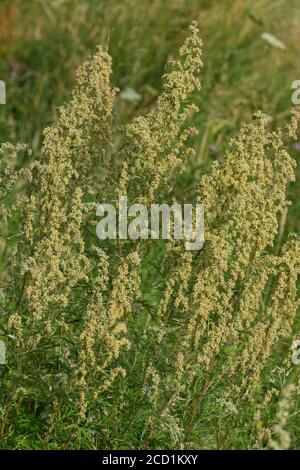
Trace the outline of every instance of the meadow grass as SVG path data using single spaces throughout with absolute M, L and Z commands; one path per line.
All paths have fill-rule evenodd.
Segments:
M 161 80 L 167 60 L 175 56 L 186 35 L 187 27 L 193 19 L 198 20 L 204 44 L 204 67 L 201 73 L 201 93 L 195 92 L 192 98 L 201 111 L 191 115 L 185 126 L 196 127 L 200 131 L 189 139 L 196 155 L 188 162 L 188 169 L 174 184 L 173 197 L 184 199 L 196 187 L 200 178 L 210 167 L 213 161 L 222 162 L 229 138 L 237 135 L 242 122 L 250 121 L 253 113 L 260 109 L 269 117 L 271 129 L 286 121 L 291 107 L 291 83 L 300 77 L 299 31 L 300 11 L 295 0 L 290 0 L 288 9 L 282 0 L 229 1 L 181 0 L 142 2 L 136 0 L 46 1 L 11 0 L 0 2 L 1 23 L 0 28 L 0 78 L 7 83 L 7 104 L 0 108 L 1 141 L 25 142 L 33 149 L 33 157 L 40 159 L 43 129 L 57 119 L 57 108 L 69 97 L 74 81 L 75 70 L 98 44 L 106 45 L 113 60 L 112 84 L 123 91 L 128 87 L 140 95 L 139 99 L 130 101 L 117 97 L 113 120 L 113 154 L 124 144 L 117 129 L 137 117 L 149 111 L 159 95 L 162 84 Z M 108 447 L 110 442 L 119 448 L 140 447 L 147 408 L 131 421 L 130 417 L 140 398 L 140 391 L 134 388 L 137 370 L 134 364 L 143 362 L 139 348 L 133 348 L 132 354 L 122 359 L 124 368 L 132 373 L 129 388 L 123 390 L 127 409 L 124 421 L 118 426 L 122 397 L 113 396 L 105 401 L 104 408 L 109 418 L 107 435 L 79 427 L 75 448 L 92 448 L 96 445 Z M 162 249 L 159 245 L 145 257 L 142 266 L 142 287 L 144 315 L 130 320 L 130 330 L 133 337 L 141 334 L 159 305 L 162 287 L 166 280 L 158 265 Z M 234 430 L 221 430 L 212 395 L 204 406 L 203 416 L 196 427 L 193 438 L 204 447 L 221 448 L 226 442 L 226 448 L 248 448 L 248 430 L 239 428 L 237 418 Z M 25 448 L 60 448 L 65 430 L 63 426 L 64 420 L 57 411 L 56 441 L 41 438 L 41 430 L 44 425 L 35 417 L 44 414 L 42 408 L 18 417 L 18 429 L 7 436 L 4 447 Z M 276 249 L 278 253 L 291 232 L 300 233 L 299 177 L 288 189 L 288 197 L 293 203 L 287 214 L 281 217 Z M 299 404 L 296 400 L 294 413 L 288 423 L 293 447 L 300 446 L 300 429 L 297 421 Z M 283 391 L 287 378 L 285 369 L 275 368 L 270 378 L 279 391 Z M 275 48 L 261 38 L 263 32 L 271 33 L 287 46 L 284 50 Z M 156 440 L 150 439 L 147 445 L 169 446 L 158 433 Z M 277 402 L 270 402 L 265 412 L 266 416 L 274 417 Z M 18 163 L 20 167 L 28 165 L 32 158 L 23 153 Z M 289 151 L 300 162 L 299 150 L 291 144 Z M 200 427 L 211 421 L 216 435 Z M 287 351 L 284 342 L 274 354 L 274 364 L 281 351 Z M 5 266 L 5 253 L 2 253 L 2 265 Z M 133 433 L 127 438 L 130 425 Z M 35 405 L 25 403 L 29 410 Z M 250 406 L 248 412 L 250 416 L 253 411 Z

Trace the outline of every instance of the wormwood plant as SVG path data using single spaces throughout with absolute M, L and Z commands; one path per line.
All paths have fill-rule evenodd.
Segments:
M 137 118 L 125 128 L 121 146 L 116 149 L 112 124 L 113 108 L 117 91 L 110 85 L 111 59 L 101 47 L 77 72 L 77 84 L 68 103 L 60 108 L 57 121 L 45 131 L 41 156 L 28 167 L 22 165 L 24 152 L 30 152 L 25 145 L 2 144 L 0 171 L 2 272 L 1 277 L 1 336 L 7 348 L 7 364 L 0 367 L 1 388 L 0 409 L 1 413 L 0 440 L 1 448 L 261 448 L 269 446 L 279 447 L 280 423 L 287 424 L 275 410 L 282 383 L 274 379 L 274 370 L 280 370 L 280 379 L 288 377 L 294 394 L 288 410 L 297 405 L 298 382 L 289 357 L 290 342 L 297 333 L 296 315 L 299 304 L 297 281 L 300 269 L 300 241 L 292 235 L 282 247 L 278 235 L 280 218 L 287 208 L 286 190 L 294 175 L 295 163 L 286 150 L 287 142 L 295 137 L 300 110 L 295 108 L 285 129 L 270 130 L 265 116 L 259 111 L 230 143 L 223 161 L 215 163 L 194 188 L 187 188 L 191 202 L 205 203 L 205 245 L 199 253 L 186 251 L 183 242 L 170 240 L 165 243 L 143 240 L 99 241 L 95 229 L 95 204 L 106 201 L 115 202 L 120 195 L 127 195 L 129 202 L 170 202 L 175 198 L 178 175 L 188 172 L 188 160 L 194 156 L 191 136 L 197 131 L 188 125 L 190 115 L 199 111 L 191 102 L 193 93 L 200 90 L 201 44 L 196 24 L 191 24 L 189 36 L 180 50 L 178 59 L 170 62 L 163 78 L 163 91 L 155 107 L 146 115 Z M 299 433 L 284 440 L 282 446 L 299 445 Z

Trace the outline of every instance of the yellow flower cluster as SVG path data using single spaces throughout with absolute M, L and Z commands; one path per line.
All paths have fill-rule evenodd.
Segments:
M 275 450 L 286 450 L 290 448 L 291 438 L 288 432 L 284 429 L 287 424 L 292 401 L 297 391 L 297 388 L 295 384 L 288 384 L 284 389 L 282 395 L 278 405 L 278 410 L 276 418 L 276 422 L 273 427 L 273 431 L 277 438 L 277 440 L 273 439 L 270 440 L 270 447 Z

